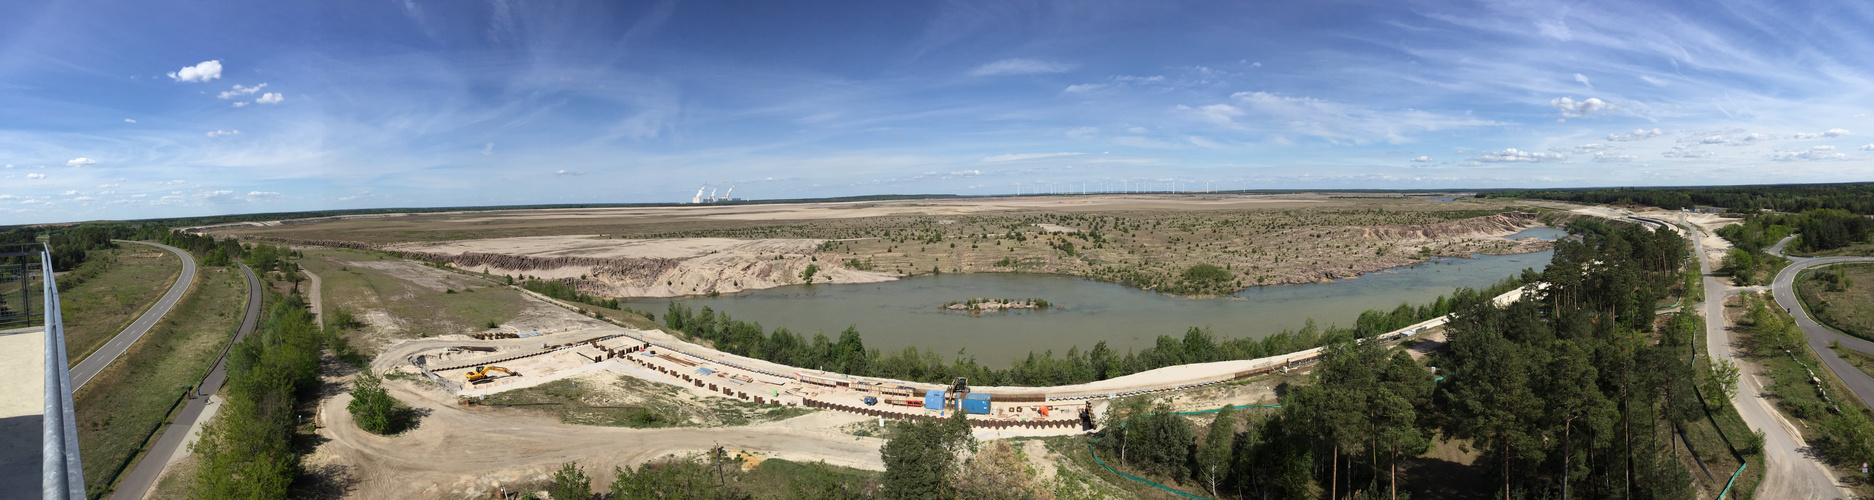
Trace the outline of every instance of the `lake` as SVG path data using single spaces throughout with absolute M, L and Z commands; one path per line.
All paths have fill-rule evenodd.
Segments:
M 719 296 L 673 299 L 698 311 L 706 306 L 744 321 L 759 322 L 767 331 L 782 326 L 809 337 L 818 330 L 834 338 L 849 325 L 857 326 L 867 346 L 891 352 L 907 347 L 930 348 L 948 360 L 961 349 L 993 367 L 1006 367 L 1011 360 L 1050 350 L 1059 356 L 1075 345 L 1085 351 L 1102 339 L 1118 351 L 1152 346 L 1159 335 L 1181 336 L 1189 326 L 1209 327 L 1218 338 L 1261 337 L 1301 327 L 1312 317 L 1322 328 L 1332 324 L 1352 326 L 1359 313 L 1368 309 L 1392 309 L 1402 303 L 1424 304 L 1459 287 L 1483 288 L 1530 267 L 1539 270 L 1549 262 L 1552 251 L 1525 254 L 1438 259 L 1414 266 L 1389 269 L 1331 283 L 1258 287 L 1222 298 L 1190 299 L 1107 283 L 1060 275 L 1000 273 L 943 274 L 870 284 L 794 285 Z M 976 314 L 943 310 L 944 303 L 975 298 L 1045 299 L 1060 309 Z M 670 299 L 621 299 L 622 305 L 663 315 Z M 1546 232 L 1524 236 L 1554 236 Z

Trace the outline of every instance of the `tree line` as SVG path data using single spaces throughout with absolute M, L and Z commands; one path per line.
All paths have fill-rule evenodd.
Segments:
M 220 499 L 249 498 L 286 498 L 293 481 L 300 471 L 300 458 L 293 446 L 297 423 L 296 404 L 316 397 L 323 336 L 299 295 L 282 297 L 273 293 L 267 317 L 254 332 L 232 347 L 227 360 L 227 398 L 216 419 L 204 427 L 200 440 L 191 447 L 201 463 L 190 485 L 190 498 Z
M 1801 212 L 1818 209 L 1836 209 L 1863 215 L 1874 214 L 1874 183 L 1842 183 L 1838 184 L 1797 184 L 1785 185 L 1625 188 L 1595 188 L 1485 191 L 1476 196 L 1488 198 L 1548 199 L 1593 204 L 1642 205 L 1673 209 L 1708 207 L 1721 207 L 1736 213 L 1756 213 L 1764 209 L 1781 212 Z
M 1690 473 L 1672 452 L 1672 431 L 1692 418 L 1704 418 L 1704 401 L 1725 405 L 1724 395 L 1699 394 L 1701 380 L 1713 391 L 1727 384 L 1722 373 L 1700 374 L 1693 369 L 1694 339 L 1703 322 L 1693 314 L 1676 314 L 1656 326 L 1651 300 L 1668 295 L 1686 258 L 1684 239 L 1671 232 L 1652 233 L 1639 226 L 1588 221 L 1571 228 L 1583 238 L 1558 242 L 1554 261 L 1540 274 L 1550 288 L 1503 307 L 1482 300 L 1458 305 L 1447 328 L 1448 349 L 1430 354 L 1426 361 L 1442 380 L 1401 349 L 1341 338 L 1327 348 L 1310 375 L 1311 384 L 1290 388 L 1276 411 L 1222 412 L 1204 429 L 1143 399 L 1122 400 L 1109 406 L 1097 444 L 1104 456 L 1135 471 L 1194 485 L 1222 498 L 1399 498 L 1401 462 L 1425 453 L 1438 436 L 1461 439 L 1483 454 L 1476 464 L 1491 473 L 1477 489 L 1502 497 L 1693 498 Z M 1759 436 L 1735 436 L 1746 454 L 1761 446 Z
M 1063 357 L 1048 351 L 1016 360 L 1006 369 L 991 368 L 962 352 L 947 361 L 934 351 L 909 347 L 892 353 L 867 348 L 857 327 L 848 327 L 834 339 L 819 331 L 809 337 L 782 327 L 766 332 L 759 322 L 741 321 L 705 305 L 700 311 L 671 301 L 662 317 L 666 327 L 691 339 L 703 339 L 720 351 L 792 366 L 856 375 L 945 384 L 957 377 L 966 377 L 978 385 L 1047 386 L 1093 382 L 1169 366 L 1230 360 L 1254 359 L 1300 351 L 1347 339 L 1387 332 L 1448 313 L 1470 304 L 1486 302 L 1497 295 L 1520 286 L 1524 277 L 1512 277 L 1483 290 L 1460 288 L 1427 304 L 1415 307 L 1403 304 L 1391 311 L 1370 310 L 1362 313 L 1353 328 L 1320 327 L 1310 320 L 1298 331 L 1287 330 L 1264 338 L 1217 339 L 1207 328 L 1191 327 L 1180 337 L 1161 334 L 1151 348 L 1118 352 L 1102 340 L 1086 351 L 1072 346 Z

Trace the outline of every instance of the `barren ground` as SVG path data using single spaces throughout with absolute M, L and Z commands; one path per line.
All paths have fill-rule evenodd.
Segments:
M 572 281 L 582 292 L 611 297 L 664 297 L 736 291 L 804 283 L 809 268 L 816 283 L 863 283 L 942 272 L 1029 272 L 1073 275 L 1183 295 L 1221 295 L 1257 285 L 1321 282 L 1423 261 L 1432 257 L 1533 252 L 1549 247 L 1547 241 L 1505 241 L 1502 236 L 1550 222 L 1550 218 L 1515 212 L 1530 208 L 1515 201 L 1469 199 L 1437 203 L 1408 197 L 1304 195 L 1132 195 L 636 208 L 472 212 L 347 219 L 272 225 L 242 225 L 212 229 L 218 234 L 331 246 L 392 251 L 473 271 Z M 1185 272 L 1194 264 L 1215 264 L 1227 273 L 1192 280 Z

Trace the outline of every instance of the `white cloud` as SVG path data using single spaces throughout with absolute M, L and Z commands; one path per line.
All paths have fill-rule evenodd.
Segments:
M 269 197 L 278 196 L 282 193 L 277 192 L 259 191 L 251 191 L 246 196 L 255 197 Z
M 124 122 L 133 124 L 137 123 L 137 121 L 133 119 L 126 118 L 125 120 L 124 118 Z
M 1191 112 L 1200 120 L 1206 122 L 1230 128 L 1243 128 L 1235 122 L 1235 118 L 1245 114 L 1240 108 L 1227 104 L 1212 104 L 1196 108 L 1180 105 L 1178 109 Z
M 114 188 L 119 187 L 119 184 L 113 183 L 103 184 L 97 185 L 98 188 L 103 189 L 110 189 Z
M 1831 152 L 1832 147 L 1823 146 L 1805 150 L 1780 151 L 1772 153 L 1771 159 L 1777 161 L 1819 161 L 1842 160 L 1847 159 L 1845 154 Z
M 1579 73 L 1574 73 L 1574 80 L 1582 84 L 1590 89 L 1593 89 L 1593 86 L 1589 78 L 1584 75 Z
M 1073 69 L 1072 65 L 1061 63 L 1017 58 L 997 61 L 982 65 L 971 71 L 972 76 L 993 76 L 1062 73 Z
M 3 194 L 5 195 L 0 195 L 0 200 L 9 200 L 15 199 L 19 198 L 15 195 L 7 194 Z
M 222 71 L 222 66 L 218 60 L 212 60 L 199 63 L 197 65 L 185 67 L 176 72 L 171 72 L 167 75 L 178 82 L 203 82 L 220 78 Z
M 72 199 L 71 201 L 80 202 L 84 202 L 95 201 L 96 198 L 88 196 L 81 196 Z
M 177 179 L 179 180 L 174 180 L 163 182 L 158 183 L 158 185 L 178 185 L 185 184 L 187 181 Z
M 1874 144 L 1866 144 L 1868 145 L 1861 146 L 1859 150 L 1868 151 L 1874 151 Z
M 1488 162 L 1542 162 L 1566 160 L 1567 156 L 1557 153 L 1523 151 L 1511 148 L 1500 151 L 1489 151 L 1471 159 L 1475 161 Z
M 7 169 L 11 169 L 15 168 L 15 166 L 11 164 L 6 164 L 4 168 Z
M 1644 129 L 1637 129 L 1631 132 L 1623 133 L 1609 134 L 1606 139 L 1609 141 L 1624 142 L 1639 141 L 1663 135 L 1663 130 L 1659 128 L 1655 128 L 1650 130 Z
M 79 192 L 75 190 L 68 190 L 64 192 L 63 191 L 62 195 L 67 196 L 75 196 L 79 194 Z
M 1853 133 L 1845 129 L 1835 128 L 1818 133 L 1798 133 L 1791 136 L 1792 139 L 1807 139 L 1836 138 L 1851 135 Z
M 1552 100 L 1550 104 L 1567 117 L 1579 117 L 1608 109 L 1610 105 L 1597 98 L 1589 98 L 1578 102 L 1569 97 L 1560 97 Z
M 206 137 L 212 138 L 222 136 L 236 135 L 240 134 L 240 130 L 236 129 L 234 130 L 217 130 L 206 133 Z
M 1577 154 L 1590 154 L 1605 151 L 1607 146 L 1597 143 L 1588 143 L 1569 148 L 1552 148 L 1549 150 L 1560 153 Z
M 264 94 L 253 102 L 261 104 L 271 104 L 278 103 L 284 100 L 283 95 L 277 93 L 269 92 Z
M 44 179 L 47 177 L 43 174 L 33 173 L 31 174 L 27 174 L 26 179 Z
M 982 171 L 975 169 L 970 170 L 956 171 L 950 172 L 950 176 L 956 176 L 960 177 L 965 176 L 977 176 L 982 175 Z
M 217 97 L 221 99 L 227 99 L 252 94 L 269 85 L 264 82 L 252 87 L 246 87 L 238 84 L 233 86 L 232 90 L 224 91 L 220 92 Z
M 494 146 L 495 146 L 493 142 L 488 142 L 485 146 L 480 152 L 481 155 L 486 156 L 491 156 L 494 151 Z
M 1594 152 L 1594 159 L 1598 162 L 1625 162 L 1637 159 L 1637 156 L 1621 154 L 1607 151 Z
M 1710 158 L 1716 155 L 1712 152 L 1682 145 L 1680 146 L 1675 146 L 1670 150 L 1662 152 L 1662 156 L 1669 158 L 1691 159 L 1700 158 Z
M 1054 157 L 1082 155 L 1084 153 L 1072 152 L 1060 152 L 1056 153 L 1026 153 L 997 155 L 983 158 L 979 161 L 986 163 L 995 163 L 1027 160 Z
M 1417 163 L 1428 163 L 1434 161 L 1431 157 L 1427 156 L 1420 156 L 1409 160 Z
M 67 165 L 73 167 L 80 167 L 94 165 L 97 163 L 96 161 L 85 157 L 79 157 L 66 162 Z
M 229 195 L 234 193 L 230 190 L 215 190 L 202 193 L 200 196 L 204 198 L 213 197 L 224 196 Z
M 232 102 L 233 107 L 239 108 L 247 106 L 249 103 L 245 101 L 238 101 L 233 103 Z
M 562 169 L 556 171 L 553 175 L 560 176 L 578 176 L 585 175 L 585 172 L 571 171 Z

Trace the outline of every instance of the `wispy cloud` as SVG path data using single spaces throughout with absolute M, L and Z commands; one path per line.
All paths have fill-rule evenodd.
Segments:
M 1072 70 L 1074 66 L 1070 64 L 1030 59 L 1018 59 L 1005 59 L 985 64 L 977 67 L 969 73 L 973 76 L 996 76 L 1062 73 Z
M 84 157 L 78 157 L 66 162 L 66 166 L 77 167 L 83 167 L 97 164 L 97 161 Z
M 237 135 L 241 132 L 238 130 L 215 130 L 206 133 L 206 136 L 210 138 L 225 136 Z
M 1056 153 L 1016 153 L 991 156 L 983 158 L 979 161 L 986 163 L 997 163 L 1057 157 L 1082 155 L 1084 153 L 1072 152 L 1058 152 Z
M 230 90 L 220 92 L 217 97 L 221 99 L 229 99 L 252 94 L 269 85 L 263 82 L 255 86 L 247 87 L 237 84 Z

